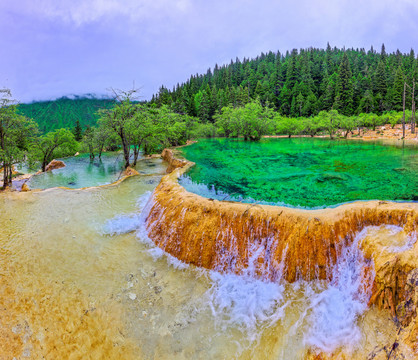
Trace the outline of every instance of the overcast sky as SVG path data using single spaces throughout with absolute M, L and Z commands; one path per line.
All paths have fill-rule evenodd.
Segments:
M 399 50 L 409 52 L 411 48 L 418 51 L 418 0 L 185 0 L 0 0 L 0 87 L 10 87 L 16 99 L 22 102 L 57 98 L 64 95 L 93 93 L 106 96 L 108 88 L 130 89 L 135 80 L 135 85 L 142 88 L 141 92 L 144 99 L 149 99 L 162 84 L 170 88 L 178 82 L 183 82 L 192 74 L 205 72 L 216 64 L 229 63 L 231 59 L 256 56 L 263 52 L 312 47 L 325 48 L 328 41 L 332 46 L 370 49 L 371 44 L 379 51 L 383 42 L 388 52 Z

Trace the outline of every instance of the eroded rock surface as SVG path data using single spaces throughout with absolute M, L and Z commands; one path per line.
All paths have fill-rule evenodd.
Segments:
M 164 160 L 168 162 L 167 173 L 171 173 L 174 169 L 181 168 L 187 165 L 189 162 L 185 160 L 179 159 L 174 156 L 173 150 L 169 149 L 164 149 L 161 155 L 163 159 Z
M 54 158 L 46 167 L 45 170 L 47 171 L 51 171 L 57 169 L 62 168 L 66 166 L 64 162 L 59 160 L 55 160 Z

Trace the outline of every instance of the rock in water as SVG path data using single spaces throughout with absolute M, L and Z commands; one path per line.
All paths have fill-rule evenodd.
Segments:
M 21 192 L 26 192 L 30 191 L 30 189 L 28 185 L 26 184 L 28 183 L 25 183 L 22 185 Z
M 130 167 L 127 167 L 124 172 L 124 176 L 126 176 L 139 175 L 138 171 L 137 171 L 134 169 Z
M 65 163 L 59 160 L 55 160 L 54 158 L 46 167 L 46 171 L 49 171 L 65 167 L 66 166 Z

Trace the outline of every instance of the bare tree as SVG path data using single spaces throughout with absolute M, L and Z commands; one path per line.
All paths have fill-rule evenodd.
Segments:
M 403 138 L 405 138 L 405 107 L 406 87 L 407 87 L 411 90 L 412 98 L 412 108 L 410 124 L 411 128 L 411 133 L 414 134 L 415 132 L 415 79 L 413 79 L 413 87 L 411 88 L 406 82 L 404 83 L 403 102 L 403 116 L 402 120 L 403 134 Z

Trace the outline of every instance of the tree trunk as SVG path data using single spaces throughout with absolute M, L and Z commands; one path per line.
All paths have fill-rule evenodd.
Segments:
M 7 183 L 8 175 L 8 171 L 7 166 L 4 162 L 3 165 L 3 187 L 1 188 L 5 189 L 7 188 L 8 182 Z
M 412 107 L 411 124 L 411 133 L 414 134 L 415 132 L 415 80 L 413 80 L 412 100 Z
M 12 185 L 12 177 L 13 173 L 12 169 L 12 165 L 5 163 L 3 163 L 3 188 L 4 190 L 8 187 Z
M 406 83 L 404 83 L 403 101 L 403 111 L 402 126 L 403 134 L 402 138 L 405 138 L 405 103 L 406 87 Z
M 122 141 L 123 148 L 125 163 L 125 168 L 129 167 L 130 165 L 130 152 L 129 145 L 127 143 L 126 137 L 125 139 L 123 136 Z
M 45 172 L 46 170 L 47 163 L 47 159 L 45 157 L 42 162 L 42 172 Z
M 138 157 L 139 155 L 140 145 L 136 146 L 134 146 L 134 157 L 133 166 L 136 166 Z
M 95 156 L 94 154 L 94 150 L 92 146 L 89 146 L 89 151 L 90 155 L 89 153 L 90 160 L 94 160 Z
M 10 186 L 12 185 L 13 169 L 12 170 L 13 165 L 9 165 L 8 168 L 9 166 L 8 174 L 9 172 L 8 185 Z

